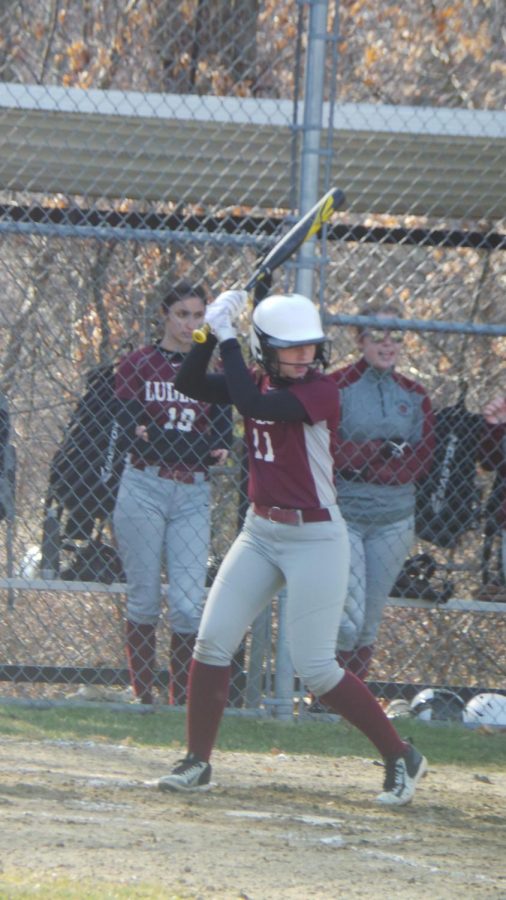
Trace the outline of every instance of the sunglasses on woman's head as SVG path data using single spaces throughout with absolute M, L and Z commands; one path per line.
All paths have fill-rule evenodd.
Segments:
M 388 336 L 394 343 L 402 343 L 404 336 L 404 332 L 399 330 L 368 329 L 363 332 L 363 336 L 369 338 L 374 343 L 382 343 Z

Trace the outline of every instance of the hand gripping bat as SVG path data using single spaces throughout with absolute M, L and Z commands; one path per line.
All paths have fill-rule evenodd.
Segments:
M 299 249 L 302 244 L 318 234 L 323 225 L 339 207 L 343 205 L 345 201 L 344 193 L 338 188 L 334 188 L 325 194 L 314 207 L 305 214 L 271 249 L 263 259 L 255 272 L 243 288 L 250 293 L 261 281 L 270 279 L 273 271 L 280 266 Z M 205 325 L 193 332 L 193 340 L 198 343 L 205 343 L 210 328 Z

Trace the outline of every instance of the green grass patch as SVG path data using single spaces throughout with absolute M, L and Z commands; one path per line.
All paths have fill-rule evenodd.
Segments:
M 161 711 L 150 714 L 141 714 L 137 711 L 119 711 L 106 708 L 40 708 L 9 705 L 0 705 L 0 735 L 27 740 L 67 740 L 103 742 L 167 748 L 180 751 L 185 745 L 185 713 Z M 292 721 L 284 722 L 267 719 L 255 719 L 237 716 L 225 716 L 220 730 L 217 747 L 222 750 L 241 752 L 304 754 L 334 757 L 356 755 L 375 758 L 378 754 L 362 734 L 346 723 Z M 432 764 L 455 764 L 467 766 L 506 766 L 506 730 L 472 730 L 456 724 L 435 725 L 409 719 L 397 719 L 394 723 L 401 736 L 411 736 L 415 743 L 428 757 Z
M 84 880 L 77 882 L 65 878 L 31 875 L 13 871 L 0 875 L 0 899 L 7 898 L 11 900 L 66 900 L 116 900 L 174 900 L 188 900 L 189 894 L 184 895 L 167 892 L 166 888 L 161 885 L 143 883 L 138 886 L 130 884 L 123 885 L 92 882 Z

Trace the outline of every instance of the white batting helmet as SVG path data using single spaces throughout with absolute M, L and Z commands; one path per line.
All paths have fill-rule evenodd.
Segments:
M 449 721 L 447 720 L 459 721 L 463 721 L 464 702 L 459 695 L 448 689 L 440 688 L 428 688 L 419 692 L 412 700 L 410 706 L 410 714 L 424 721 Z
M 328 365 L 329 343 L 323 331 L 320 315 L 316 307 L 310 299 L 302 295 L 295 294 L 271 295 L 257 305 L 253 314 L 250 335 L 250 344 L 253 357 L 270 375 L 277 376 L 277 349 L 310 344 L 316 344 L 315 364 Z
M 468 701 L 465 707 L 463 719 L 466 724 L 493 725 L 506 727 L 506 696 L 498 693 L 488 692 L 478 694 Z

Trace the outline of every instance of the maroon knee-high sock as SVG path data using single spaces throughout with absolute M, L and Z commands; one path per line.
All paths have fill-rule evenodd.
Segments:
M 347 651 L 343 650 L 339 650 L 336 657 L 337 661 L 342 668 L 351 670 L 352 662 L 354 658 L 355 654 L 355 650 Z
M 341 668 L 346 669 L 353 671 L 353 662 L 355 655 L 356 650 L 347 651 L 343 650 L 339 650 L 336 655 L 336 659 Z M 315 695 L 311 692 L 309 692 L 312 700 L 316 700 Z
M 201 761 L 209 761 L 228 696 L 230 673 L 230 666 L 223 667 L 208 665 L 193 659 L 190 668 L 188 691 L 187 731 L 188 741 L 188 752 L 195 754 Z
M 151 704 L 153 700 L 152 691 L 154 676 L 156 653 L 156 636 L 155 625 L 139 624 L 126 621 L 126 651 L 131 683 L 135 696 L 144 704 Z
M 170 661 L 170 672 L 169 703 L 172 705 L 185 705 L 187 697 L 187 688 L 189 671 L 196 635 L 194 634 L 184 634 L 173 632 L 171 636 L 170 648 L 171 652 Z
M 383 757 L 403 755 L 409 747 L 399 736 L 378 702 L 364 683 L 349 671 L 345 671 L 344 677 L 334 688 L 319 697 L 320 701 L 342 716 L 361 731 L 376 747 Z
M 354 674 L 364 682 L 368 674 L 374 650 L 374 645 L 365 645 L 350 651 L 338 651 L 337 658 L 339 665 Z
M 354 659 L 350 669 L 355 675 L 363 681 L 367 678 L 369 671 L 374 651 L 374 645 L 365 645 L 358 648 L 354 651 Z

